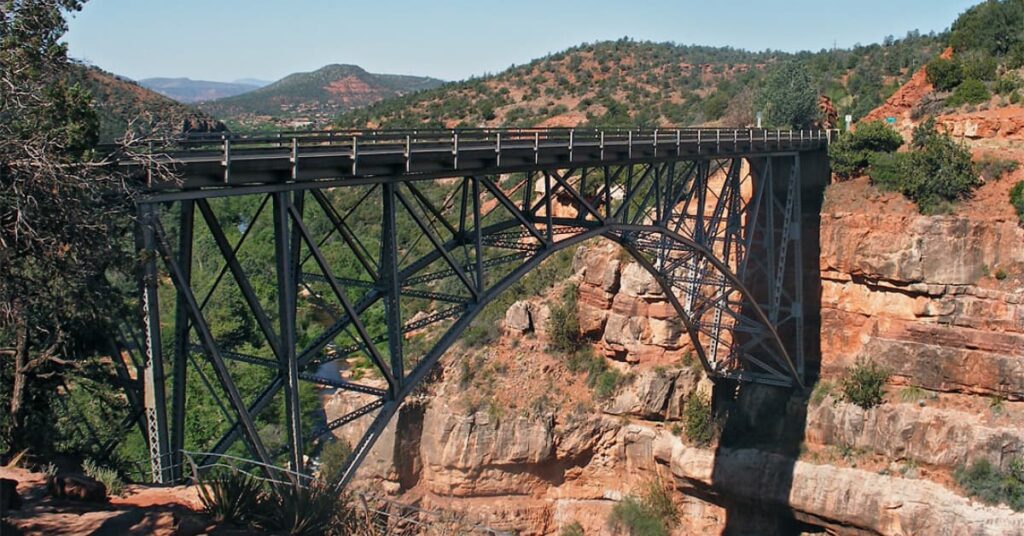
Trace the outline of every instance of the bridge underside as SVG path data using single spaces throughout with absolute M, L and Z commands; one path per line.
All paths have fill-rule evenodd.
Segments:
M 599 236 L 620 244 L 661 286 L 704 369 L 710 377 L 800 387 L 805 370 L 803 293 L 805 264 L 802 248 L 803 189 L 808 176 L 827 173 L 821 152 L 781 151 L 749 156 L 654 158 L 611 165 L 560 165 L 501 174 L 401 175 L 351 183 L 265 186 L 228 195 L 170 195 L 140 203 L 139 249 L 144 252 L 143 295 L 144 405 L 154 481 L 181 479 L 182 450 L 202 451 L 211 459 L 242 444 L 250 458 L 269 467 L 286 462 L 296 472 L 308 470 L 304 454 L 315 453 L 337 428 L 356 423 L 367 431 L 355 446 L 343 479 L 346 483 L 402 403 L 427 381 L 436 363 L 490 302 L 553 254 Z M 193 381 L 209 392 L 224 418 L 216 440 L 208 444 L 185 444 Z M 350 413 L 330 421 L 302 415 L 300 395 L 308 385 L 356 392 L 364 404 Z M 287 438 L 269 437 L 261 423 L 275 419 Z M 230 303 L 231 319 L 210 311 L 210 304 Z M 245 338 L 221 325 L 226 322 L 252 328 Z M 253 378 L 264 380 L 253 394 Z

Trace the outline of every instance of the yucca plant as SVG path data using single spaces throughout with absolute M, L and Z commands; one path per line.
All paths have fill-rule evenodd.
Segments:
M 261 481 L 241 471 L 229 471 L 219 476 L 200 483 L 198 487 L 199 497 L 206 513 L 210 514 L 216 522 L 238 524 L 248 521 L 253 517 L 260 505 L 260 501 L 263 494 L 263 485 Z
M 283 485 L 263 495 L 263 500 L 260 509 L 261 513 L 257 520 L 258 524 L 267 529 L 281 531 L 292 536 L 321 535 L 337 532 L 340 522 L 339 516 L 344 510 L 340 495 L 337 489 L 319 480 L 314 480 L 308 487 L 289 485 Z

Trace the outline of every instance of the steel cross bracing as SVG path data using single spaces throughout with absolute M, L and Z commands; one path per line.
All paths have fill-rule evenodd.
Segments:
M 402 403 L 424 382 L 438 361 L 488 303 L 548 257 L 595 237 L 616 241 L 656 279 L 688 335 L 688 344 L 712 378 L 802 386 L 804 364 L 802 299 L 801 182 L 811 171 L 801 169 L 801 159 L 820 157 L 833 133 L 822 131 L 677 129 L 648 131 L 625 130 L 501 129 L 497 130 L 341 132 L 188 138 L 167 143 L 166 151 L 145 161 L 126 154 L 121 163 L 147 182 L 139 202 L 139 248 L 142 254 L 142 335 L 131 348 L 141 348 L 143 396 L 133 399 L 145 425 L 155 481 L 181 479 L 181 452 L 187 448 L 220 455 L 239 443 L 264 469 L 286 461 L 292 471 L 307 471 L 307 460 L 335 430 L 359 419 L 371 419 L 351 456 L 344 479 L 346 483 Z M 225 417 L 220 437 L 209 445 L 185 445 L 189 381 L 201 381 Z M 309 384 L 347 392 L 351 403 L 347 413 L 314 422 L 302 413 L 300 392 Z M 226 303 L 250 333 L 243 342 L 212 321 L 209 305 Z M 259 423 L 276 404 L 286 438 L 271 445 Z M 179 182 L 152 182 L 145 165 L 167 165 L 180 173 Z M 259 373 L 270 379 L 256 393 L 240 391 L 238 378 Z M 162 327 L 172 326 L 171 337 L 162 338 Z

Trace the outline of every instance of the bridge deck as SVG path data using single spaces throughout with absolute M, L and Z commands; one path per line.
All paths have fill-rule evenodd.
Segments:
M 169 166 L 182 178 L 177 181 L 146 181 L 154 199 L 206 197 L 263 191 L 371 183 L 396 180 L 504 173 L 558 167 L 589 166 L 680 159 L 761 156 L 825 149 L 835 131 L 811 130 L 737 129 L 687 129 L 642 130 L 550 129 L 384 130 L 297 132 L 250 135 L 191 135 L 152 153 L 151 160 L 128 157 L 119 164 L 143 176 L 148 162 Z

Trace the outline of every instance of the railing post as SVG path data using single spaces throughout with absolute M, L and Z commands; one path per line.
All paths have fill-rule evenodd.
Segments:
M 568 148 L 569 152 L 569 162 L 573 161 L 574 137 L 574 129 L 570 129 L 569 134 Z
M 600 134 L 600 140 L 599 144 L 600 148 L 600 159 L 603 161 L 605 158 L 605 131 L 601 129 Z
M 495 149 L 496 155 L 496 165 L 500 166 L 501 162 L 501 132 L 496 132 L 496 145 Z
M 291 176 L 292 180 L 297 180 L 298 176 L 298 145 L 297 138 L 293 136 L 292 140 L 291 155 L 290 159 L 291 163 Z
M 352 161 L 352 175 L 357 175 L 357 169 L 358 147 L 358 136 L 354 135 L 352 137 L 352 153 L 351 157 Z
M 681 137 L 680 130 L 676 129 L 675 133 L 676 141 L 676 153 L 678 157 L 681 153 Z
M 458 169 L 459 138 L 459 133 L 453 130 L 452 152 L 453 158 L 453 168 Z
M 405 157 L 405 171 L 409 172 L 411 168 L 411 137 L 406 134 L 404 155 Z
M 230 163 L 231 157 L 230 148 L 231 150 L 230 140 L 225 136 L 223 140 L 223 158 L 222 165 L 224 169 L 224 182 L 228 183 L 230 179 Z
M 628 158 L 632 160 L 632 151 L 633 135 L 633 131 L 631 128 L 628 132 Z

